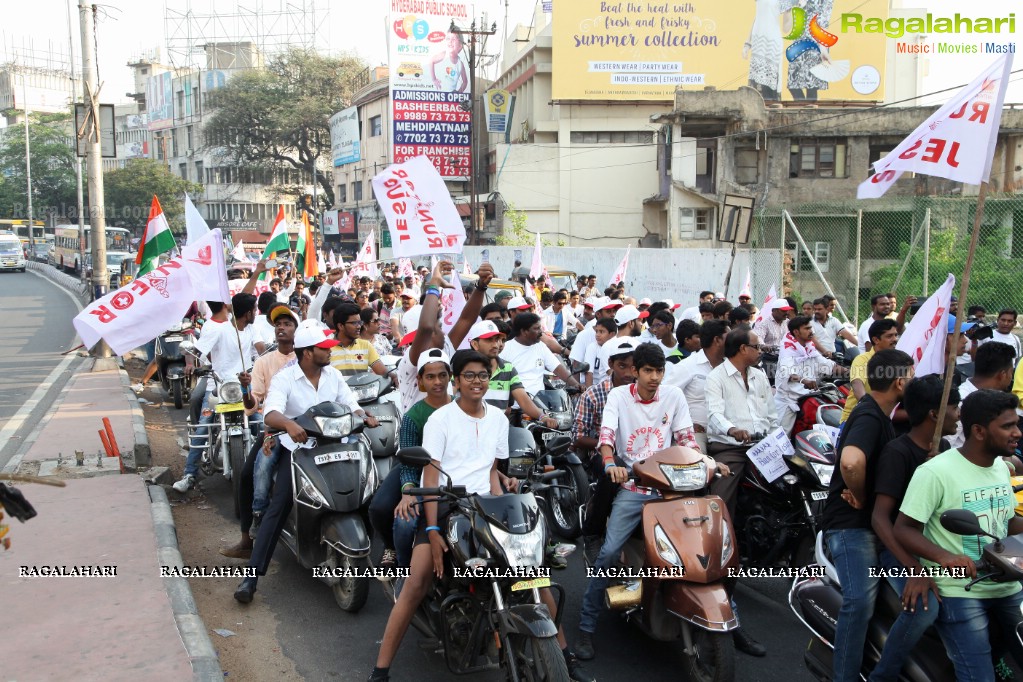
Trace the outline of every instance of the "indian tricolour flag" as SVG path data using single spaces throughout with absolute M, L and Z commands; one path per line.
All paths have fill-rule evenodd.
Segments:
M 137 276 L 141 276 L 154 269 L 159 255 L 170 251 L 177 246 L 157 197 L 154 194 L 148 221 L 136 259 L 136 263 L 140 266 Z
M 273 254 L 280 251 L 290 251 L 290 241 L 287 229 L 287 224 L 284 213 L 283 206 L 280 206 L 278 211 L 270 239 L 263 252 L 262 259 L 267 259 Z M 259 279 L 264 279 L 266 274 L 264 271 L 259 277 Z
M 302 220 L 303 224 L 299 234 L 296 249 L 296 271 L 307 279 L 315 277 L 318 273 L 318 264 L 312 230 L 311 226 L 308 220 L 308 214 L 302 211 Z

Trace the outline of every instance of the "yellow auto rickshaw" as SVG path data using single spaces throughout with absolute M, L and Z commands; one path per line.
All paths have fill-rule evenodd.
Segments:
M 124 287 L 137 277 L 138 267 L 134 257 L 122 259 L 120 266 L 119 287 Z

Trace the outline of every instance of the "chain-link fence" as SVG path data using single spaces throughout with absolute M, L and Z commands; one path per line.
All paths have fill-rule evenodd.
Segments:
M 922 296 L 931 293 L 945 281 L 948 273 L 955 275 L 958 290 L 963 273 L 977 204 L 976 197 L 937 196 L 900 199 L 884 203 L 862 202 L 806 204 L 782 210 L 769 208 L 758 212 L 751 248 L 781 250 L 778 260 L 784 260 L 784 292 L 800 301 L 812 300 L 832 291 L 838 299 L 847 317 L 858 324 L 870 314 L 870 296 L 894 291 L 900 303 L 908 295 Z M 1005 307 L 1023 311 L 1023 195 L 990 195 L 987 199 L 971 276 L 968 305 L 982 305 L 990 315 Z

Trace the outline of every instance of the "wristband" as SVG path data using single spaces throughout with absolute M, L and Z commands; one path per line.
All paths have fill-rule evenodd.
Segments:
M 249 390 L 249 386 L 245 384 L 241 384 L 241 389 L 243 396 L 248 396 L 250 392 Z
M 401 489 L 404 494 L 406 491 L 415 487 L 415 484 L 411 482 L 407 482 L 409 483 L 404 484 Z
M 431 531 L 436 531 L 440 534 L 441 530 L 439 526 L 427 526 L 425 530 L 427 534 Z
M 482 292 L 487 290 L 489 285 L 485 285 L 480 282 L 482 281 L 478 281 L 475 287 L 477 291 L 481 291 Z
M 605 465 L 604 472 L 606 473 L 609 469 L 614 467 L 616 466 L 614 462 L 610 462 L 606 464 Z

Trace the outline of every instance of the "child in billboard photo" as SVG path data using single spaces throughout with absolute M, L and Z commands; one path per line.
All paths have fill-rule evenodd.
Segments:
M 826 90 L 829 82 L 816 76 L 811 70 L 820 65 L 831 63 L 828 47 L 817 42 L 811 34 L 810 29 L 811 20 L 815 17 L 817 25 L 823 29 L 828 29 L 833 6 L 833 0 L 806 0 L 804 7 L 806 14 L 806 19 L 803 34 L 794 40 L 811 40 L 819 48 L 803 50 L 789 64 L 787 86 L 794 100 L 817 100 L 819 90 Z
M 430 65 L 430 74 L 436 87 L 440 90 L 446 92 L 467 92 L 469 88 L 467 69 L 467 65 L 461 57 L 464 45 L 462 35 L 452 32 L 447 34 L 444 43 L 444 47 L 433 55 Z
M 780 15 L 785 15 L 786 25 L 791 26 L 791 8 L 804 5 L 808 0 L 755 0 L 756 9 L 753 23 L 748 41 L 743 46 L 742 53 L 743 59 L 750 59 L 749 78 L 749 85 L 760 92 L 766 101 L 776 101 L 780 100 L 782 62 L 784 53 L 784 46 L 782 26 L 779 20 Z

